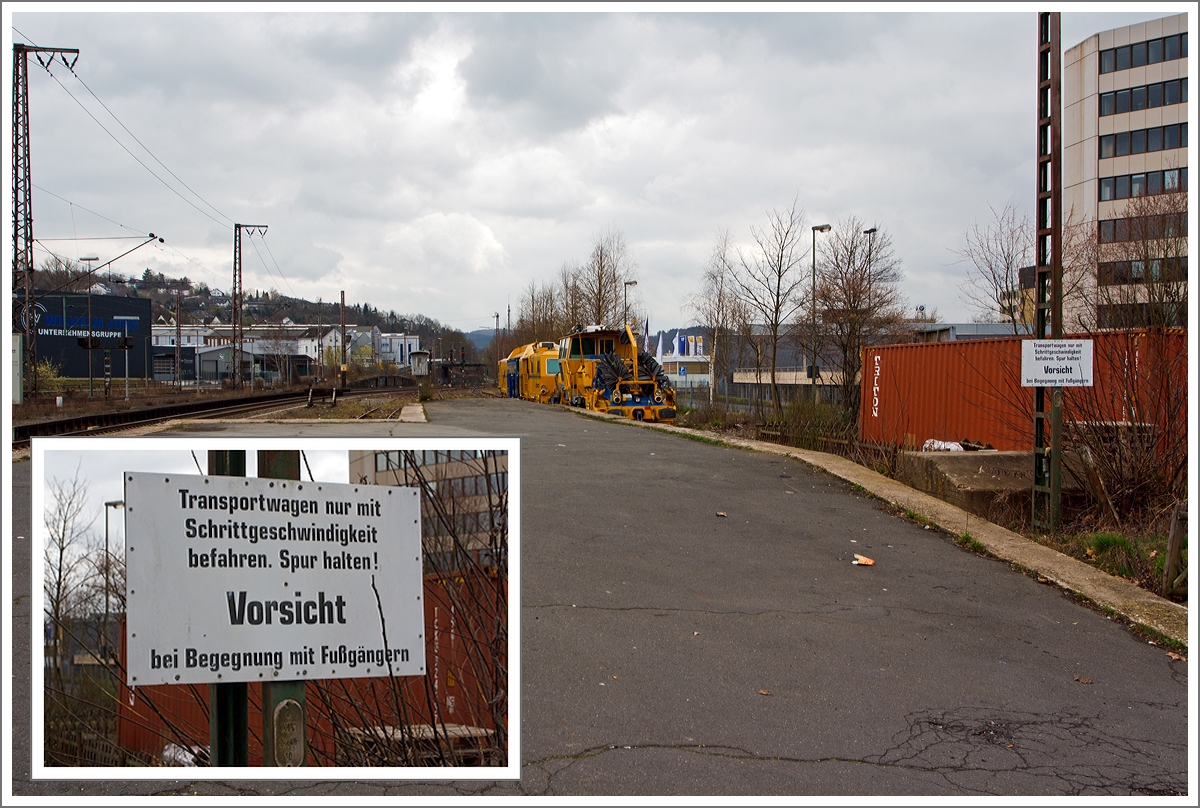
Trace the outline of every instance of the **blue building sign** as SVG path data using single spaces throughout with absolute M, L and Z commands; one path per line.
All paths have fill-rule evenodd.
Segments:
M 66 293 L 39 296 L 31 306 L 33 317 L 29 318 L 23 298 L 13 298 L 13 332 L 27 334 L 28 319 L 33 319 L 36 330 L 36 345 L 38 360 L 48 360 L 57 365 L 62 376 L 84 378 L 88 376 L 88 338 L 92 340 L 91 360 L 93 376 L 103 376 L 105 351 L 111 352 L 111 369 L 114 377 L 127 375 L 124 362 L 128 361 L 128 375 L 133 378 L 144 378 L 150 369 L 151 344 L 151 301 L 147 298 Z

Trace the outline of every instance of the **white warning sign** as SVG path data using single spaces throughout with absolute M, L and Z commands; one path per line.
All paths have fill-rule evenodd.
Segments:
M 216 476 L 170 475 L 128 472 L 124 474 L 127 578 L 127 680 L 130 685 L 288 680 L 425 674 L 424 611 L 418 489 Z
M 1045 387 L 1093 387 L 1093 340 L 1024 340 L 1022 344 L 1022 386 Z

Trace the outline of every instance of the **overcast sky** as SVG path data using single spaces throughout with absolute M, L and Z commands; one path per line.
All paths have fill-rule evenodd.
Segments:
M 531 280 L 549 280 L 564 262 L 582 261 L 603 227 L 623 232 L 638 268 L 637 294 L 655 330 L 688 324 L 685 306 L 719 230 L 728 228 L 743 245 L 769 210 L 799 202 L 809 224 L 834 223 L 852 214 L 891 233 L 904 270 L 907 304 L 935 308 L 947 322 L 970 319 L 957 289 L 965 273 L 952 252 L 974 221 L 1009 203 L 1029 210 L 1034 196 L 1035 7 L 1007 13 L 630 13 L 345 13 L 286 14 L 92 11 L 93 5 L 47 11 L 10 2 L 4 6 L 6 40 L 80 49 L 74 76 L 59 64 L 51 75 L 31 62 L 29 86 L 37 261 L 50 249 L 74 260 L 92 253 L 107 261 L 139 241 L 68 239 L 155 232 L 167 245 L 143 248 L 114 265 L 119 272 L 138 275 L 145 267 L 230 289 L 232 221 L 270 226 L 265 242 L 253 237 L 244 247 L 244 286 L 329 301 L 345 290 L 348 302 L 430 316 L 463 331 L 490 326 Z M 1121 13 L 1063 13 L 1064 48 L 1102 30 L 1194 8 L 1177 4 Z M 124 151 L 88 113 L 194 206 L 182 200 Z

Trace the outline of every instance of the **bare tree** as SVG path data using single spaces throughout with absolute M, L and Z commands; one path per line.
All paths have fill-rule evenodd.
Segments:
M 1120 218 L 1091 224 L 1086 240 L 1080 246 L 1083 256 L 1081 261 L 1092 287 L 1079 295 L 1084 311 L 1079 320 L 1084 330 L 1186 327 L 1188 294 L 1187 271 L 1187 192 L 1137 196 L 1129 201 Z
M 558 339 L 566 331 L 558 324 L 561 319 L 559 293 L 555 282 L 539 282 L 531 280 L 519 299 L 517 322 L 510 337 L 510 342 L 515 345 Z
M 707 329 L 713 382 L 709 391 L 711 401 L 717 379 L 724 378 L 730 367 L 733 356 L 730 347 L 734 341 L 739 321 L 745 319 L 744 307 L 734 292 L 733 276 L 736 269 L 734 261 L 735 246 L 728 230 L 719 232 L 712 252 L 703 272 L 700 291 L 689 297 L 686 307 L 693 314 L 693 322 Z
M 585 318 L 582 293 L 579 285 L 580 265 L 564 262 L 560 268 L 554 282 L 556 289 L 557 306 L 556 313 L 555 330 L 559 335 L 564 334 L 575 325 L 582 325 Z
M 1111 369 L 1093 387 L 1067 391 L 1063 413 L 1070 425 L 1070 438 L 1092 465 L 1100 484 L 1093 487 L 1109 520 L 1139 523 L 1148 529 L 1186 495 L 1188 458 L 1188 396 L 1181 380 L 1188 376 L 1186 337 L 1175 329 L 1186 326 L 1188 309 L 1187 246 L 1187 191 L 1174 185 L 1174 191 L 1133 197 L 1116 218 L 1090 223 L 1086 239 L 1081 239 L 1076 273 L 1084 279 L 1073 321 L 1094 340 L 1094 365 Z
M 782 406 L 776 373 L 780 342 L 787 337 L 788 325 L 806 302 L 802 263 L 808 252 L 803 236 L 804 214 L 795 201 L 789 209 L 769 211 L 767 227 L 750 229 L 754 245 L 747 254 L 739 250 L 737 271 L 730 275 L 738 297 L 755 318 L 762 318 L 768 343 L 767 359 L 769 363 L 773 406 L 777 417 L 782 417 Z
M 1014 335 L 1019 335 L 1023 309 L 1021 304 L 1020 269 L 1032 265 L 1034 238 L 1033 223 L 1029 216 L 1020 214 L 1013 205 L 1008 205 L 999 211 L 989 205 L 992 216 L 991 221 L 982 226 L 977 221 L 964 237 L 964 246 L 955 252 L 963 262 L 969 263 L 967 278 L 960 286 L 960 298 L 975 310 L 980 320 L 986 322 L 1009 322 Z
M 61 675 L 63 663 L 63 629 L 69 619 L 81 616 L 87 593 L 88 574 L 91 569 L 88 556 L 92 527 L 97 515 L 86 515 L 87 485 L 79 478 L 79 468 L 70 480 L 51 479 L 47 484 L 50 503 L 44 510 L 46 537 L 44 548 L 44 607 L 52 635 L 52 646 L 54 650 L 54 668 L 58 689 L 62 690 Z
M 587 261 L 579 270 L 576 275 L 582 310 L 593 324 L 611 328 L 623 325 L 625 292 L 624 283 L 636 279 L 636 268 L 623 237 L 620 232 L 611 227 L 601 232 L 597 237 Z
M 81 264 L 58 255 L 51 255 L 43 260 L 36 273 L 36 287 L 46 292 L 84 292 L 90 287 L 100 282 L 112 284 L 125 284 L 130 280 L 124 276 L 111 271 L 103 272 L 96 270 L 90 271 Z
M 895 255 L 891 235 L 876 225 L 867 234 L 860 219 L 852 216 L 841 221 L 826 239 L 820 262 L 817 295 L 824 337 L 838 353 L 842 378 L 841 402 L 857 416 L 861 392 L 858 378 L 861 368 L 861 349 L 896 333 L 905 315 L 902 295 L 898 287 L 902 279 L 901 262 Z
M 258 341 L 258 348 L 262 353 L 267 361 L 278 372 L 283 386 L 290 386 L 292 373 L 291 361 L 293 356 L 299 352 L 298 343 L 294 334 L 282 323 L 275 323 L 266 332 L 263 338 Z

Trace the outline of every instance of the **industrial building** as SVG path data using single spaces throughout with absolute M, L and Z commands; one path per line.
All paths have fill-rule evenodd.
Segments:
M 33 305 L 38 361 L 47 360 L 56 366 L 60 375 L 77 378 L 103 378 L 107 371 L 113 377 L 144 378 L 150 365 L 151 349 L 151 301 L 147 298 L 137 298 L 114 295 L 93 295 L 82 293 L 37 294 Z M 13 333 L 24 333 L 23 306 L 14 306 Z

